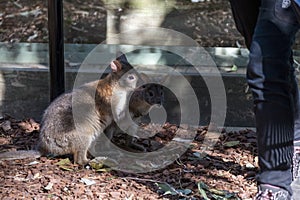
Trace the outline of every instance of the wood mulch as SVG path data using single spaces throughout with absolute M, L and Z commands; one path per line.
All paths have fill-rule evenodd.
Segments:
M 233 132 L 223 131 L 215 146 L 205 151 L 200 151 L 203 141 L 207 133 L 207 127 L 199 127 L 195 138 L 190 148 L 174 162 L 168 166 L 153 172 L 141 173 L 129 173 L 110 169 L 105 165 L 99 168 L 94 168 L 90 166 L 83 168 L 72 163 L 72 158 L 61 157 L 55 158 L 42 157 L 37 159 L 31 159 L 0 161 L 0 199 L 126 199 L 202 199 L 206 196 L 211 199 L 252 199 L 256 191 L 255 175 L 258 169 L 257 165 L 255 132 L 247 129 Z M 39 124 L 32 119 L 18 120 L 11 118 L 3 118 L 0 122 L 0 152 L 11 150 L 31 149 L 35 146 L 39 132 Z M 138 140 L 139 144 L 146 144 L 145 140 L 149 140 L 148 145 L 152 141 L 165 145 L 175 136 L 173 131 L 178 129 L 177 125 L 166 124 L 161 131 L 149 139 Z M 116 140 L 121 141 L 121 136 Z M 121 142 L 117 145 L 122 147 Z
M 53 158 L 47 157 L 6 161 L 0 161 L 0 199 L 124 199 L 128 200 L 147 199 L 252 199 L 256 191 L 255 176 L 258 170 L 257 162 L 256 135 L 252 130 L 246 129 L 232 132 L 225 129 L 213 148 L 202 153 L 201 149 L 204 139 L 207 134 L 207 127 L 199 127 L 195 138 L 190 148 L 174 162 L 166 167 L 152 172 L 144 173 L 130 173 L 112 170 L 105 166 L 97 168 L 90 166 L 83 168 L 72 163 L 72 158 L 64 157 Z M 188 0 L 176 1 L 178 5 L 191 6 L 190 9 L 176 10 L 183 15 L 189 14 L 187 22 L 192 37 L 202 46 L 236 46 L 237 42 L 243 45 L 243 40 L 235 28 L 228 2 L 223 0 L 213 0 L 192 4 Z M 47 19 L 47 8 L 46 1 L 16 0 L 0 1 L 0 41 L 9 43 L 26 42 L 48 42 Z M 65 38 L 65 43 L 99 43 L 105 40 L 106 11 L 102 1 L 94 0 L 87 1 L 73 0 L 64 0 Z M 28 150 L 33 148 L 36 144 L 39 132 L 39 123 L 31 119 L 18 120 L 10 117 L 0 118 L 0 152 L 18 150 Z M 138 140 L 141 145 L 155 144 L 155 148 L 151 145 L 145 147 L 149 152 L 168 143 L 174 137 L 174 132 L 178 127 L 172 124 L 166 124 L 163 130 L 150 139 Z M 118 136 L 112 140 L 122 148 L 122 136 Z M 175 29 L 174 24 L 167 24 L 165 28 Z

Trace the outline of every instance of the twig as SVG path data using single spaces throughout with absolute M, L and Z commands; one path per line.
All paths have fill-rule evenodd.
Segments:
M 146 182 L 159 183 L 167 184 L 168 183 L 156 180 L 148 179 L 133 177 L 123 177 L 120 179 L 129 180 L 134 180 Z

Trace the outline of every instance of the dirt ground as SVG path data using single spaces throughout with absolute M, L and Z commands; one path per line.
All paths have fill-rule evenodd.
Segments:
M 213 149 L 201 151 L 203 140 L 207 133 L 207 127 L 199 127 L 194 141 L 188 150 L 172 164 L 160 170 L 146 173 L 128 173 L 120 171 L 112 170 L 105 166 L 96 167 L 92 165 L 85 168 L 72 164 L 72 157 L 54 158 L 46 157 L 6 161 L 0 161 L 0 195 L 1 199 L 106 199 L 213 199 L 250 199 L 256 191 L 255 176 L 257 169 L 255 134 L 252 130 L 243 130 L 236 132 L 224 131 Z M 3 118 L 0 122 L 0 151 L 30 149 L 34 147 L 39 133 L 39 124 L 32 119 L 22 120 L 17 120 L 10 118 Z M 164 145 L 172 139 L 178 126 L 166 123 L 162 130 L 150 139 L 141 139 L 136 142 L 144 146 L 148 151 L 155 150 L 154 144 Z M 114 139 L 114 143 L 122 148 L 126 148 L 121 142 L 125 140 L 122 135 Z
M 225 130 L 213 149 L 208 150 L 202 155 L 200 148 L 207 131 L 207 127 L 199 127 L 192 146 L 172 164 L 160 170 L 149 173 L 137 174 L 111 170 L 105 166 L 99 168 L 94 166 L 82 168 L 72 163 L 72 158 L 54 158 L 46 157 L 9 161 L 0 161 L 0 199 L 124 199 L 128 200 L 143 199 L 251 199 L 256 192 L 255 175 L 258 170 L 256 152 L 255 133 L 250 130 L 243 130 L 232 132 Z M 203 46 L 232 46 L 243 45 L 243 41 L 234 26 L 228 2 L 223 0 L 204 1 L 193 5 L 187 0 L 177 1 L 178 6 L 189 6 L 190 9 L 177 10 L 183 14 L 189 13 L 187 22 L 191 32 L 191 36 Z M 47 1 L 15 0 L 0 1 L 0 41 L 8 43 L 27 42 L 47 42 L 48 38 L 47 31 Z M 85 1 L 73 0 L 64 0 L 65 22 L 65 43 L 99 43 L 105 40 L 105 21 L 106 12 L 103 2 L 96 0 Z M 27 150 L 34 148 L 39 132 L 39 123 L 31 119 L 15 119 L 11 117 L 0 118 L 0 152 L 15 150 Z M 178 127 L 172 124 L 166 124 L 163 130 L 148 140 L 139 140 L 138 143 L 146 146 L 147 150 L 153 150 L 152 142 L 163 145 L 172 139 Z M 124 139 L 121 135 L 119 138 L 114 138 L 114 142 L 121 146 Z M 166 24 L 165 28 L 174 28 L 171 24 Z

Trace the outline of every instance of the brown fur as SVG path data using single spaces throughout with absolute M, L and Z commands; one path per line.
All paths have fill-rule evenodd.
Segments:
M 89 147 L 93 140 L 109 126 L 114 120 L 112 113 L 111 101 L 113 90 L 121 92 L 126 97 L 133 91 L 139 77 L 135 73 L 125 74 L 127 72 L 132 69 L 125 56 L 122 55 L 110 64 L 112 72 L 103 79 L 88 83 L 68 93 L 64 93 L 52 102 L 45 111 L 42 120 L 38 146 L 38 154 L 45 155 L 52 154 L 56 156 L 60 155 L 71 154 L 74 158 L 74 162 L 83 165 L 88 162 L 87 153 Z M 0 154 L 0 160 L 8 158 L 13 159 L 24 158 L 26 152 L 22 151 L 21 153 L 11 152 Z M 116 99 L 116 109 L 121 110 L 126 108 L 117 106 L 124 106 L 118 103 L 118 99 Z M 74 119 L 73 112 L 75 109 L 77 113 Z M 28 152 L 28 156 L 32 156 L 32 151 Z
M 74 157 L 74 162 L 84 165 L 88 162 L 87 156 L 87 152 L 90 145 L 98 136 L 101 133 L 112 123 L 114 118 L 112 114 L 111 99 L 113 90 L 123 91 L 128 95 L 134 88 L 137 82 L 138 77 L 134 74 L 126 75 L 123 74 L 129 69 L 122 68 L 121 62 L 115 60 L 111 65 L 113 72 L 106 76 L 104 79 L 86 84 L 79 88 L 74 90 L 70 93 L 64 94 L 52 103 L 47 109 L 43 117 L 39 143 L 38 147 L 42 154 L 50 154 L 59 155 L 72 154 Z M 123 75 L 126 76 L 132 76 L 136 78 L 132 80 L 126 77 L 126 85 L 120 85 L 119 81 Z M 79 111 L 76 116 L 77 118 L 73 119 L 73 116 L 75 108 Z M 95 105 L 96 109 L 94 109 L 93 104 Z M 117 108 L 121 110 L 125 108 Z M 95 96 L 93 95 L 96 90 Z M 115 68 L 112 66 L 118 66 Z
M 129 104 L 129 111 L 132 118 L 135 123 L 139 123 L 141 119 L 141 117 L 146 116 L 153 105 L 157 104 L 161 104 L 164 100 L 164 94 L 162 86 L 161 86 L 157 84 L 147 84 L 149 85 L 143 86 L 135 90 L 132 95 Z M 109 127 L 107 127 L 105 131 L 106 135 L 109 139 L 112 139 L 113 135 L 123 133 L 123 131 L 118 127 L 116 123 L 112 123 Z M 135 143 L 134 144 L 134 139 L 133 137 L 127 136 L 126 140 L 127 146 L 143 151 L 145 151 L 144 147 Z M 146 74 L 141 74 L 141 77 L 142 81 L 146 83 L 149 82 L 149 78 Z M 146 130 L 145 133 L 146 135 Z
M 122 63 L 118 60 L 112 62 L 112 72 L 103 79 L 88 83 L 73 91 L 62 95 L 52 102 L 45 111 L 42 121 L 39 141 L 38 146 L 38 151 L 35 150 L 0 153 L 0 160 L 19 159 L 34 157 L 51 154 L 58 155 L 72 154 L 76 163 L 83 165 L 88 162 L 86 154 L 91 142 L 97 138 L 97 136 L 105 130 L 113 133 L 119 130 L 116 125 L 113 118 L 111 108 L 111 99 L 114 88 L 118 90 L 123 90 L 128 93 L 133 89 L 130 84 L 126 89 L 126 85 L 121 85 L 116 81 L 126 72 L 132 68 L 130 64 L 125 62 L 123 57 Z M 129 109 L 131 114 L 135 119 L 143 115 L 147 114 L 153 102 L 144 99 L 147 90 L 135 92 L 129 103 Z M 79 120 L 75 124 L 73 116 L 73 109 L 72 105 L 83 111 L 79 116 Z M 81 97 L 72 103 L 72 97 L 75 95 Z M 94 102 L 96 109 L 89 109 Z

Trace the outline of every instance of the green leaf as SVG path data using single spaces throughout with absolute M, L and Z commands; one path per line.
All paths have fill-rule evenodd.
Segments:
M 229 72 L 235 72 L 239 69 L 238 68 L 235 64 L 231 65 L 233 66 L 223 67 L 224 71 Z
M 161 183 L 156 183 L 156 184 L 159 188 L 159 189 L 165 193 L 162 195 L 169 195 L 167 194 L 175 195 L 177 194 L 176 190 L 171 186 L 169 184 Z
M 232 72 L 236 72 L 238 69 L 238 67 L 234 64 L 231 69 Z
M 241 143 L 238 141 L 228 141 L 230 142 L 226 142 L 225 141 L 224 146 L 229 147 L 233 147 Z
M 66 171 L 73 171 L 72 166 L 72 164 L 70 160 L 68 159 L 70 158 L 65 158 L 67 159 L 63 159 L 56 163 L 57 166 L 58 164 L 59 168 L 60 168 Z
M 67 159 L 63 159 L 56 163 L 56 165 L 61 165 L 59 166 L 64 165 L 71 165 L 72 164 L 70 160 L 68 159 L 70 158 L 65 158 Z
M 111 170 L 111 168 L 100 168 L 102 169 L 97 169 L 96 172 L 110 172 Z
M 73 169 L 63 165 L 61 165 L 58 167 L 66 171 L 73 171 Z
M 226 195 L 226 191 L 223 190 L 219 190 L 211 188 L 212 189 L 209 189 L 210 192 L 216 194 L 216 195 L 225 196 Z
M 97 170 L 96 171 L 102 168 L 103 168 L 103 163 L 90 162 L 89 164 L 92 168 L 93 169 Z
M 207 185 L 205 183 L 201 182 L 200 182 L 197 184 L 199 192 L 204 199 L 205 200 L 210 200 L 207 196 L 207 195 L 204 189 L 208 189 Z

